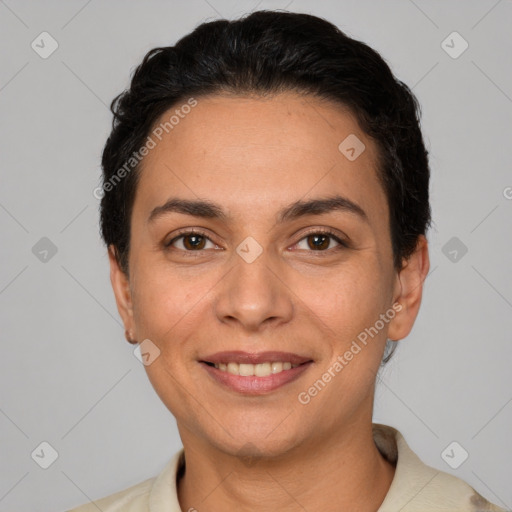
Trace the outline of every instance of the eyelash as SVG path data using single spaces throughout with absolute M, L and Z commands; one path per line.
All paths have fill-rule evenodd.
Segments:
M 333 248 L 324 250 L 317 250 L 319 251 L 311 250 L 306 252 L 321 253 L 329 253 L 332 251 L 341 250 L 349 248 L 349 244 L 345 241 L 339 238 L 334 232 L 327 229 L 318 229 L 307 233 L 298 241 L 293 245 L 296 245 L 304 239 L 310 236 L 317 235 L 323 235 L 328 236 L 336 241 L 339 245 Z M 204 232 L 192 229 L 181 231 L 179 231 L 177 236 L 168 242 L 164 244 L 166 249 L 173 249 L 172 244 L 181 238 L 183 238 L 189 235 L 195 235 L 200 236 L 213 243 L 216 245 Z M 195 251 L 192 250 L 176 249 L 191 256 L 196 255 L 193 253 L 200 253 L 206 249 L 202 249 Z

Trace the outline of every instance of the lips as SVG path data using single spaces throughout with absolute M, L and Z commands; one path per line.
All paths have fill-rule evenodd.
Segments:
M 215 364 L 227 363 L 234 362 L 240 364 L 253 364 L 281 362 L 289 362 L 293 365 L 300 365 L 313 360 L 310 358 L 301 356 L 297 354 L 285 352 L 271 351 L 256 353 L 250 353 L 242 351 L 225 351 L 208 355 L 200 359 L 200 362 Z
M 292 353 L 273 351 L 269 352 L 251 353 L 240 351 L 226 351 L 209 355 L 199 361 L 211 378 L 223 387 L 242 394 L 251 395 L 259 395 L 271 392 L 299 378 L 313 363 L 312 359 Z M 280 367 L 277 373 L 262 372 L 264 376 L 252 375 L 238 375 L 220 369 L 219 365 L 233 364 L 238 365 L 259 365 L 268 366 L 264 363 L 273 363 Z M 283 362 L 289 363 L 290 369 L 284 369 Z

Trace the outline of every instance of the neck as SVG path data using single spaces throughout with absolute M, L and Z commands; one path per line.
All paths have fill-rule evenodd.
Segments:
M 365 427 L 350 428 L 342 433 L 340 429 L 331 436 L 310 441 L 305 445 L 277 457 L 254 459 L 242 459 L 197 442 L 186 443 L 187 436 L 182 436 L 186 457 L 186 472 L 178 483 L 178 497 L 181 509 L 214 512 L 236 510 L 240 512 L 278 510 L 285 512 L 309 510 L 321 510 L 325 512 L 356 509 L 362 512 L 376 512 L 388 492 L 394 475 L 395 467 L 383 458 L 374 443 L 371 423 L 367 422 Z

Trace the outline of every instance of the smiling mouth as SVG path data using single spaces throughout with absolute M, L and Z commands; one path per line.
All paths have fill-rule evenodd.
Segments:
M 287 371 L 300 366 L 299 364 L 293 364 L 289 361 L 279 362 L 265 362 L 256 364 L 232 362 L 222 363 L 215 363 L 204 361 L 204 363 L 219 370 L 233 375 L 245 377 L 265 377 Z

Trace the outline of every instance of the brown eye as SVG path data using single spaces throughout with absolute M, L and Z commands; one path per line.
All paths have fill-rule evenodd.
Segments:
M 183 238 L 183 244 L 187 250 L 202 249 L 204 248 L 205 242 L 205 238 L 200 235 L 193 234 L 191 235 L 185 235 Z
M 330 244 L 330 238 L 328 235 L 318 234 L 314 234 L 307 237 L 309 247 L 314 250 L 320 250 L 327 249 Z
M 333 233 L 320 231 L 321 232 L 314 232 L 309 234 L 304 237 L 296 244 L 299 249 L 321 252 L 326 252 L 333 250 L 347 248 L 349 245 Z M 331 241 L 337 242 L 332 248 L 331 246 Z M 299 246 L 304 243 L 305 240 L 306 247 Z
M 217 247 L 213 243 L 208 237 L 203 234 L 194 232 L 185 232 L 174 238 L 166 244 L 166 248 L 174 248 L 185 251 L 190 252 L 197 252 L 202 250 L 206 248 L 206 245 L 209 241 L 214 247 Z M 181 241 L 181 247 L 178 245 Z

